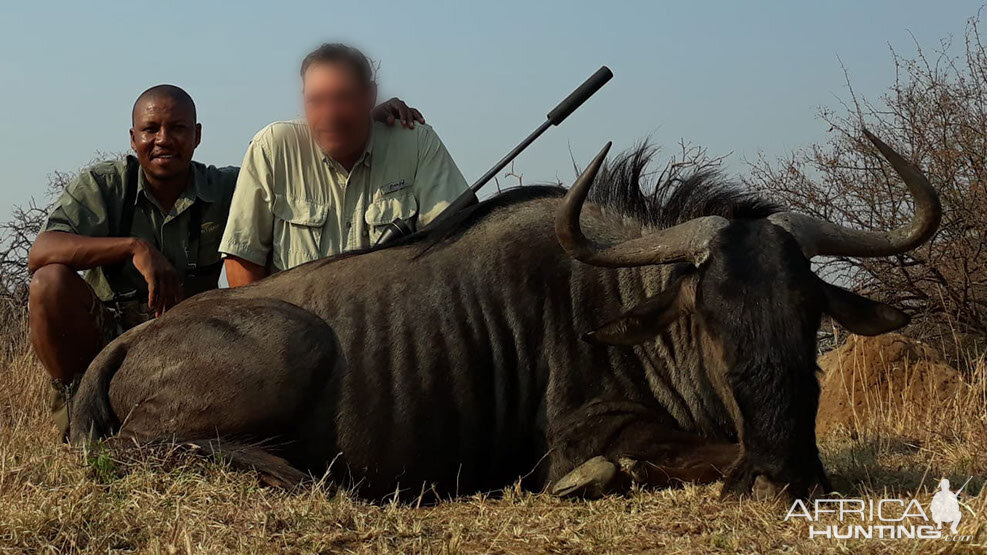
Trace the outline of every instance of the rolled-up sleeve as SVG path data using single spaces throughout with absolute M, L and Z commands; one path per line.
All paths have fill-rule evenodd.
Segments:
M 422 130 L 419 135 L 419 160 L 415 178 L 416 190 L 419 206 L 419 225 L 425 226 L 436 217 L 467 188 L 467 183 L 445 146 L 431 127 L 421 126 Z
M 268 134 L 262 130 L 251 142 L 246 153 L 238 176 L 227 223 L 219 249 L 224 255 L 237 257 L 261 265 L 266 265 L 271 251 L 274 218 L 272 210 L 273 200 L 273 171 Z
M 89 171 L 84 170 L 68 184 L 49 214 L 42 231 L 59 231 L 94 237 L 102 237 L 109 236 L 110 230 L 106 201 L 94 175 Z

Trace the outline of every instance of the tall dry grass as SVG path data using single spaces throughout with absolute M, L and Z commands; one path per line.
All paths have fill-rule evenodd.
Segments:
M 987 541 L 983 513 L 987 506 L 987 493 L 981 493 L 987 473 L 987 366 L 982 361 L 953 396 L 917 410 L 904 403 L 872 402 L 851 426 L 835 429 L 821 440 L 822 452 L 839 494 L 850 497 L 916 497 L 926 508 L 939 477 L 947 476 L 958 485 L 973 475 L 963 498 L 964 518 L 959 532 L 972 538 L 964 544 L 930 540 L 809 540 L 807 523 L 783 520 L 789 506 L 779 501 L 719 502 L 717 484 L 659 491 L 637 491 L 592 502 L 566 501 L 513 489 L 425 506 L 367 504 L 323 482 L 293 493 L 259 486 L 255 477 L 173 448 L 120 458 L 106 452 L 83 453 L 58 442 L 45 407 L 49 386 L 26 344 L 20 322 L 9 323 L 0 365 L 0 549 L 13 552 L 80 552 L 133 551 L 158 553 L 227 552 L 663 552 L 667 553 L 798 552 L 959 552 L 983 549 Z M 845 372 L 867 372 L 863 365 Z

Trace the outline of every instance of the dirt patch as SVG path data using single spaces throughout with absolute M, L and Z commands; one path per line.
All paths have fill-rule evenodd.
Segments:
M 926 344 L 897 334 L 887 334 L 875 337 L 851 336 L 843 345 L 821 357 L 818 362 L 823 372 L 821 383 L 822 390 L 816 429 L 821 435 L 842 427 L 849 431 L 860 430 L 869 422 L 907 413 L 914 415 L 925 415 L 935 412 L 944 400 L 953 398 L 964 385 L 959 372 L 947 364 L 937 350 Z

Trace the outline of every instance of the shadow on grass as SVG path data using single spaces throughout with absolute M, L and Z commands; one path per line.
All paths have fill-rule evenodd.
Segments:
M 978 469 L 977 461 L 972 459 L 954 461 L 946 466 L 936 461 L 936 453 L 924 448 L 920 440 L 902 436 L 883 436 L 871 438 L 858 439 L 844 438 L 839 441 L 826 442 L 821 450 L 824 464 L 828 471 L 835 491 L 850 497 L 871 496 L 876 493 L 887 492 L 896 496 L 909 496 L 921 492 L 930 493 L 937 489 L 940 478 L 949 478 L 954 491 L 970 479 L 962 493 L 975 496 L 979 495 L 987 479 Z

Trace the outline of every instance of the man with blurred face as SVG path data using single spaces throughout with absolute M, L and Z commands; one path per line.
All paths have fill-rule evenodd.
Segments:
M 220 249 L 226 256 L 227 275 L 231 286 L 245 285 L 277 271 L 288 269 L 320 258 L 373 245 L 386 225 L 396 220 L 409 220 L 416 226 L 426 225 L 467 188 L 466 182 L 436 133 L 421 120 L 419 125 L 389 127 L 372 121 L 371 114 L 377 95 L 371 62 L 360 51 L 342 44 L 325 44 L 306 56 L 301 71 L 305 121 L 275 122 L 256 134 L 245 155 Z

